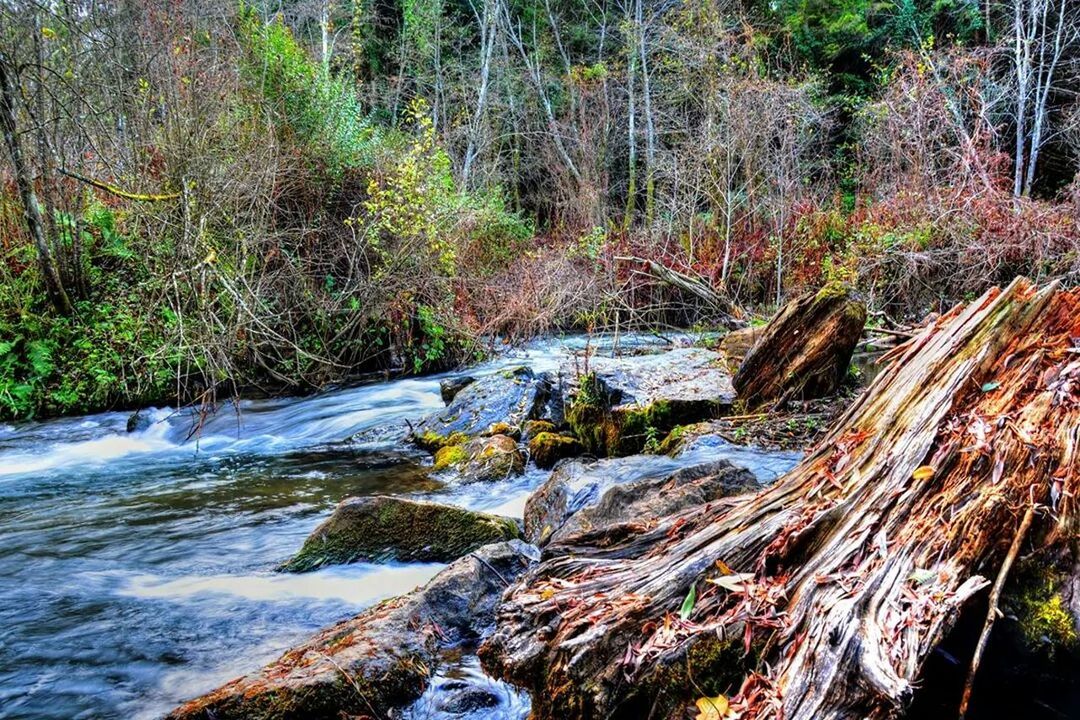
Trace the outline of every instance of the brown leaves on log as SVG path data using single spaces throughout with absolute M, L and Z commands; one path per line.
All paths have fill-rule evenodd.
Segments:
M 800 466 L 757 495 L 725 500 L 664 521 L 639 535 L 581 550 L 565 545 L 509 591 L 494 636 L 481 651 L 488 669 L 532 691 L 536 718 L 642 716 L 642 708 L 660 718 L 702 692 L 694 687 L 713 681 L 707 692 L 732 694 L 732 708 L 744 718 L 804 720 L 892 717 L 910 701 L 922 662 L 951 626 L 962 604 L 994 577 L 1025 510 L 1033 501 L 1046 506 L 1040 517 L 1051 538 L 1075 527 L 1080 411 L 1080 291 L 1051 286 L 1038 290 L 1022 279 L 944 316 L 893 353 L 888 366 Z M 701 581 L 731 573 L 752 573 L 738 592 Z M 693 583 L 701 583 L 694 610 L 684 622 L 676 614 Z

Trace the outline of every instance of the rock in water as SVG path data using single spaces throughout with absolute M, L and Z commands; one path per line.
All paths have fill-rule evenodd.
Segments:
M 542 469 L 552 468 L 559 460 L 581 454 L 582 446 L 576 438 L 552 432 L 540 432 L 530 439 L 528 446 L 530 455 L 536 466 Z
M 402 562 L 447 562 L 458 558 L 483 545 L 520 537 L 518 523 L 510 518 L 479 513 L 448 505 L 383 496 L 347 498 L 341 502 L 333 514 L 310 535 L 297 555 L 281 566 L 281 570 L 291 572 L 305 572 L 330 564 L 344 564 L 362 561 L 379 562 L 392 560 Z
M 707 462 L 681 469 L 666 457 L 634 456 L 592 462 L 574 461 L 561 464 L 541 487 L 530 496 L 525 507 L 524 519 L 526 538 L 538 545 L 544 545 L 606 525 L 625 523 L 643 523 L 692 505 L 759 488 L 753 474 L 724 460 Z
M 459 377 L 448 378 L 440 381 L 440 393 L 443 400 L 446 405 L 450 405 L 453 400 L 461 390 L 477 380 L 471 376 L 457 376 Z
M 455 394 L 448 407 L 423 419 L 415 429 L 411 439 L 422 447 L 433 452 L 446 445 L 460 444 L 469 439 L 487 434 L 496 426 L 505 434 L 507 430 L 518 432 L 526 421 L 539 418 L 548 401 L 551 391 L 551 378 L 546 374 L 536 375 L 530 368 L 521 366 L 479 379 L 467 385 Z
M 477 438 L 459 445 L 446 445 L 435 452 L 435 471 L 456 468 L 460 470 L 462 480 L 468 483 L 498 481 L 523 472 L 525 464 L 525 457 L 515 441 L 506 435 L 497 434 L 489 437 Z
M 771 320 L 741 364 L 733 382 L 740 399 L 750 408 L 787 399 L 805 400 L 822 397 L 835 391 L 845 378 L 853 351 L 862 334 L 866 319 L 866 305 L 854 297 L 850 287 L 834 283 L 813 294 L 791 301 Z
M 451 564 L 420 590 L 382 603 L 355 617 L 324 630 L 308 642 L 291 650 L 260 671 L 235 680 L 172 711 L 167 720 L 332 720 L 354 716 L 391 717 L 390 711 L 417 699 L 438 667 L 442 647 L 484 639 L 492 630 L 496 605 L 503 590 L 539 558 L 536 549 L 518 540 L 485 546 Z
M 726 414 L 736 397 L 729 372 L 720 353 L 698 348 L 680 348 L 665 353 L 618 358 L 593 358 L 589 364 L 589 371 L 572 383 L 566 416 L 570 426 L 587 451 L 600 455 L 619 456 L 641 452 L 652 441 L 658 443 L 675 426 L 699 421 Z

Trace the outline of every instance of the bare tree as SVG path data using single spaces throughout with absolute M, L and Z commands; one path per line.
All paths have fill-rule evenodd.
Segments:
M 1014 159 L 1013 194 L 1017 197 L 1030 195 L 1041 150 L 1051 132 L 1049 125 L 1049 103 L 1052 93 L 1061 89 L 1066 78 L 1062 77 L 1062 62 L 1067 52 L 1080 41 L 1080 10 L 1075 2 L 1068 0 L 1011 0 L 1013 12 L 1011 35 L 1016 93 L 1014 115 L 1016 135 Z

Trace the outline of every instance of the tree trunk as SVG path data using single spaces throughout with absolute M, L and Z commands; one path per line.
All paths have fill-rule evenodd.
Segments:
M 727 693 L 742 720 L 774 718 L 789 720 L 875 720 L 896 716 L 911 699 L 923 660 L 951 627 L 967 599 L 985 587 L 998 571 L 1027 507 L 1040 504 L 1039 523 L 1052 539 L 1074 531 L 1080 442 L 1080 290 L 1065 291 L 1055 284 L 1038 291 L 1021 278 L 1004 290 L 991 290 L 969 307 L 958 307 L 891 354 L 886 367 L 801 465 L 757 495 L 723 499 L 672 517 L 605 535 L 602 528 L 546 549 L 544 562 L 507 591 L 493 638 L 481 649 L 487 669 L 532 691 L 534 718 L 670 717 L 700 694 Z
M 866 319 L 866 309 L 863 303 L 851 297 L 849 289 L 833 284 L 816 293 L 804 296 L 788 303 L 770 322 L 752 350 L 747 355 L 734 379 L 734 384 L 740 399 L 750 408 L 786 399 L 809 399 L 825 396 L 836 390 L 845 377 L 853 351 L 861 336 Z
M 65 290 L 47 241 L 44 223 L 28 167 L 22 152 L 17 125 L 17 113 L 18 93 L 14 69 L 4 55 L 0 53 L 0 122 L 11 159 L 28 229 L 37 251 L 38 262 L 50 301 L 58 312 L 67 315 L 72 314 L 73 310 L 69 297 Z

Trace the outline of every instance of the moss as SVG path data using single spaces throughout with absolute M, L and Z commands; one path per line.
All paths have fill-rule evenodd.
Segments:
M 554 423 L 546 420 L 529 420 L 524 425 L 522 436 L 526 441 L 542 433 L 549 432 L 555 432 L 557 428 Z
M 520 436 L 520 429 L 506 422 L 496 422 L 489 426 L 484 434 L 485 436 L 504 435 L 517 440 Z
M 1060 580 L 1050 571 L 1043 571 L 1040 578 L 1034 582 L 1027 583 L 1016 595 L 1015 600 L 1020 627 L 1027 643 L 1033 648 L 1048 644 L 1051 653 L 1058 649 L 1069 649 L 1077 647 L 1078 636 L 1074 618 L 1064 602 L 1059 591 Z
M 683 425 L 676 425 L 659 445 L 658 450 L 659 453 L 669 455 L 678 451 L 681 447 L 684 441 L 687 436 L 691 426 Z
M 456 507 L 380 496 L 358 499 L 341 505 L 331 518 L 313 532 L 305 542 L 300 552 L 278 569 L 293 572 L 304 572 L 330 564 L 345 564 L 359 561 L 446 562 L 460 557 L 482 545 L 520 537 L 520 529 L 513 519 L 469 511 Z
M 462 444 L 468 440 L 468 436 L 461 432 L 455 432 L 445 435 L 439 433 L 432 430 L 426 430 L 418 435 L 413 435 L 413 442 L 419 447 L 433 453 L 446 446 Z
M 580 453 L 582 445 L 576 438 L 549 432 L 541 432 L 529 441 L 528 447 L 530 455 L 538 468 L 551 468 L 560 460 Z
M 465 463 L 469 458 L 468 454 L 463 445 L 447 445 L 440 448 L 435 452 L 433 470 L 439 471 Z

